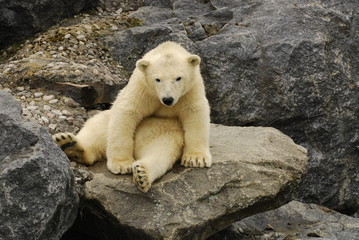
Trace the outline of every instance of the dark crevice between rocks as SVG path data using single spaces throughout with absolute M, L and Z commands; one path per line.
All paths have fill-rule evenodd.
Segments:
M 72 228 L 67 231 L 60 240 L 140 240 L 148 240 L 155 239 L 140 231 L 127 226 L 125 226 L 118 222 L 115 216 L 109 214 L 99 202 L 95 200 L 87 199 L 82 198 L 80 204 L 78 215 Z

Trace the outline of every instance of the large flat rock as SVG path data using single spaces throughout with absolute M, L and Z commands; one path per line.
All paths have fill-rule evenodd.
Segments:
M 132 176 L 118 176 L 110 173 L 104 164 L 97 164 L 89 168 L 93 175 L 93 179 L 85 184 L 81 217 L 77 222 L 77 228 L 99 239 L 204 239 L 231 224 L 246 217 L 268 210 L 276 208 L 290 201 L 296 193 L 298 181 L 306 170 L 307 156 L 306 149 L 294 143 L 290 138 L 274 128 L 254 127 L 228 127 L 220 125 L 212 125 L 211 136 L 211 146 L 214 162 L 212 167 L 203 169 L 185 168 L 178 165 L 156 182 L 148 193 L 143 193 L 138 190 L 132 181 Z

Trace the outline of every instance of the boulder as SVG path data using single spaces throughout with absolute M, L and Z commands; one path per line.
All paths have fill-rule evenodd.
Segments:
M 202 70 L 211 107 L 211 118 L 213 122 L 228 125 L 251 126 L 271 126 L 279 129 L 290 136 L 298 143 L 308 148 L 310 162 L 307 176 L 303 180 L 299 199 L 320 204 L 348 214 L 353 214 L 359 210 L 359 181 L 355 173 L 359 172 L 358 158 L 359 134 L 359 111 L 357 107 L 359 103 L 359 8 L 356 0 L 340 1 L 290 1 L 286 0 L 272 1 L 225 1 L 221 0 L 201 1 L 176 0 L 169 7 L 159 6 L 146 6 L 129 15 L 143 19 L 143 26 L 121 31 L 107 37 L 103 40 L 112 55 L 126 68 L 131 72 L 134 67 L 135 60 L 163 40 L 175 40 L 202 57 Z M 191 15 L 191 8 L 196 14 Z
M 36 33 L 42 31 L 58 22 L 61 18 L 73 16 L 82 10 L 91 7 L 95 4 L 96 0 L 82 0 L 78 1 L 74 0 L 67 1 L 63 0 L 58 1 L 54 0 L 26 1 L 27 0 L 5 0 L 0 2 L 0 49 L 21 39 L 27 38 L 32 36 Z
M 236 240 L 259 239 L 279 239 L 277 240 L 292 239 L 302 240 L 311 239 L 336 239 L 355 240 L 359 238 L 359 219 L 347 216 L 324 207 L 313 204 L 307 204 L 296 201 L 293 201 L 277 209 L 246 218 L 234 224 L 229 228 L 212 236 L 207 240 L 222 240 L 231 238 L 223 238 L 226 236 L 231 236 Z
M 75 188 L 74 179 L 67 157 L 53 142 L 52 138 L 44 129 L 33 123 L 22 119 L 20 105 L 7 93 L 0 90 L 0 209 L 0 239 L 8 240 L 29 239 L 60 239 L 63 234 L 73 223 L 77 214 L 79 198 Z
M 88 168 L 92 175 L 92 180 L 86 182 L 83 188 L 83 199 L 79 217 L 76 222 L 74 229 L 96 239 L 204 239 L 233 223 L 248 216 L 278 207 L 288 202 L 295 197 L 299 181 L 306 168 L 307 152 L 304 148 L 296 144 L 287 136 L 274 128 L 250 127 L 228 127 L 220 125 L 211 125 L 211 150 L 214 162 L 211 168 L 185 168 L 177 165 L 159 180 L 155 182 L 148 193 L 141 193 L 132 181 L 132 176 L 124 175 L 120 176 L 111 174 L 106 168 L 105 163 L 99 163 Z

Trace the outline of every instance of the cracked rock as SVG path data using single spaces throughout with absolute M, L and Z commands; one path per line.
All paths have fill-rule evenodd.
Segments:
M 83 188 L 84 200 L 80 215 L 85 217 L 78 218 L 75 227 L 77 231 L 81 231 L 97 239 L 117 239 L 121 237 L 127 239 L 204 239 L 218 231 L 239 220 L 251 215 L 278 207 L 290 201 L 295 195 L 298 181 L 306 169 L 307 153 L 304 148 L 296 144 L 287 136 L 272 128 L 252 127 L 243 128 L 239 127 L 227 127 L 220 125 L 212 125 L 211 140 L 211 149 L 214 161 L 211 168 L 185 168 L 178 165 L 156 182 L 147 194 L 140 192 L 132 181 L 132 176 L 124 175 L 120 176 L 111 174 L 106 168 L 105 163 L 99 163 L 87 169 L 92 173 L 92 180 L 86 182 Z

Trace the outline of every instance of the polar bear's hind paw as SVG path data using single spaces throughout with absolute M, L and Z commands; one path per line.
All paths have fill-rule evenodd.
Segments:
M 148 192 L 151 187 L 151 182 L 149 181 L 148 174 L 147 174 L 145 169 L 140 162 L 135 162 L 133 165 L 133 171 L 132 169 L 133 175 L 133 180 L 137 186 L 139 190 L 146 193 L 147 192 Z

